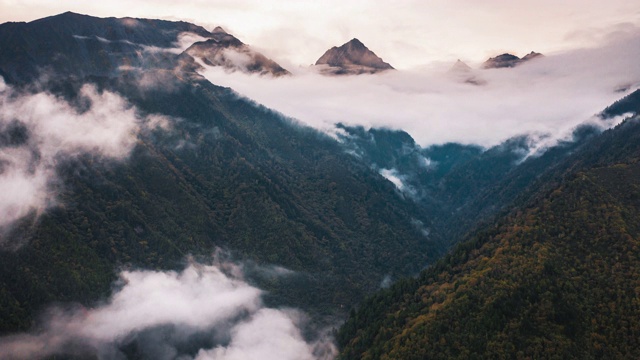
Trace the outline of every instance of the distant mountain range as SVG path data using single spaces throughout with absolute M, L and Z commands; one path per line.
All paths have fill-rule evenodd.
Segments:
M 520 58 L 514 55 L 507 53 L 488 59 L 480 66 L 484 70 L 489 69 L 512 68 L 536 58 L 545 57 L 541 53 L 531 52 L 522 58 Z M 484 85 L 488 82 L 483 79 L 482 75 L 471 67 L 459 59 L 451 66 L 447 74 L 457 81 L 475 85 Z
M 0 53 L 0 65 L 4 63 L 2 77 L 9 79 L 31 76 L 37 71 L 69 71 L 73 69 L 75 74 L 114 75 L 120 68 L 148 66 L 177 69 L 192 71 L 202 65 L 220 66 L 229 71 L 238 71 L 251 74 L 275 76 L 291 75 L 289 71 L 219 27 L 209 31 L 197 25 L 179 21 L 176 27 L 166 20 L 99 18 L 68 12 L 63 14 L 26 23 L 6 23 L 0 34 L 0 40 L 16 51 Z M 360 41 L 355 38 L 340 46 L 329 49 L 316 61 L 314 68 L 327 75 L 348 75 L 373 74 L 395 69 L 385 62 Z M 543 55 L 532 52 L 521 59 L 511 54 L 504 54 L 489 59 L 483 64 L 483 68 L 495 68 L 512 67 Z M 176 48 L 180 35 L 190 34 L 204 39 L 195 42 L 183 50 Z M 44 33 L 58 34 L 58 41 L 54 43 L 42 43 L 42 37 Z M 61 50 L 54 59 L 44 59 L 57 48 Z M 459 73 L 465 64 L 459 60 L 453 68 Z M 14 63 L 16 57 L 22 59 L 20 63 Z M 64 38 L 63 33 L 73 34 Z M 182 61 L 177 62 L 176 57 Z

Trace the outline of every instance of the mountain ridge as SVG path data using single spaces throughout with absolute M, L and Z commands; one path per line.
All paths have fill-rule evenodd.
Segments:
M 28 22 L 0 24 L 0 41 L 9 51 L 0 51 L 0 73 L 7 82 L 13 84 L 31 82 L 40 78 L 46 78 L 48 74 L 65 73 L 75 76 L 119 76 L 122 72 L 132 69 L 159 68 L 172 71 L 193 72 L 198 68 L 191 55 L 212 66 L 223 66 L 226 70 L 277 76 L 290 74 L 287 70 L 226 32 L 220 32 L 218 26 L 212 33 L 200 26 L 182 21 L 176 21 L 130 18 L 101 18 L 69 12 Z M 192 44 L 188 52 L 175 51 L 180 35 L 189 33 L 209 40 Z M 240 59 L 233 62 L 227 58 Z
M 199 65 L 190 53 L 144 51 L 144 46 L 172 46 L 189 23 L 130 19 L 102 19 L 71 13 L 61 16 L 78 18 L 74 29 L 46 25 L 44 29 L 0 24 L 0 71 L 13 97 L 36 94 L 52 98 L 81 115 L 94 105 L 81 91 L 88 86 L 98 94 L 113 96 L 134 117 L 159 116 L 171 126 L 138 133 L 132 151 L 124 160 L 111 161 L 91 152 L 55 158 L 57 206 L 25 216 L 0 236 L 21 246 L 0 246 L 0 334 L 28 329 L 49 304 L 76 302 L 91 307 L 108 295 L 119 267 L 175 270 L 190 256 L 206 259 L 220 247 L 245 262 L 286 267 L 293 276 L 249 278 L 265 291 L 265 301 L 273 306 L 303 309 L 319 327 L 332 326 L 368 295 L 399 278 L 404 279 L 365 302 L 337 334 L 345 358 L 428 356 L 429 347 L 443 357 L 501 356 L 521 345 L 524 356 L 543 357 L 542 346 L 567 356 L 608 346 L 601 339 L 639 339 L 637 329 L 623 326 L 624 314 L 636 316 L 637 304 L 625 302 L 638 291 L 624 286 L 625 265 L 635 280 L 640 278 L 631 260 L 639 233 L 637 180 L 640 173 L 640 129 L 636 118 L 602 134 L 597 126 L 576 128 L 572 138 L 533 156 L 529 137 L 514 137 L 491 149 L 450 143 L 421 149 L 406 131 L 338 125 L 337 140 L 206 80 L 196 72 Z M 193 27 L 207 39 L 190 46 L 195 56 L 216 66 L 216 52 L 246 45 L 218 26 L 212 32 Z M 0 149 L 22 147 L 31 152 L 34 163 L 40 162 L 38 151 L 30 151 L 30 128 L 20 113 L 13 119 L 0 118 Z M 607 117 L 640 112 L 638 90 L 605 109 L 599 116 Z M 367 54 L 362 62 L 341 63 L 358 73 L 368 62 L 392 69 L 358 40 L 352 39 L 352 51 Z M 578 319 L 591 311 L 600 314 L 595 323 L 613 331 L 604 335 Z M 592 293 L 621 321 L 612 324 L 588 295 Z M 460 239 L 466 240 L 439 262 L 435 261 Z M 587 265 L 572 253 L 595 254 Z M 134 339 L 125 339 L 121 345 L 136 354 Z M 592 336 L 593 341 L 574 342 L 575 334 Z M 577 279 L 584 271 L 595 283 Z M 624 343 L 613 354 L 624 356 Z M 428 267 L 418 278 L 407 278 Z M 572 290 L 558 296 L 563 286 Z
M 289 278 L 255 280 L 268 294 L 266 302 L 303 309 L 320 321 L 332 321 L 367 294 L 378 288 L 385 277 L 414 274 L 443 250 L 436 234 L 426 237 L 411 219 L 429 223 L 417 206 L 398 197 L 394 187 L 380 175 L 343 152 L 335 140 L 242 97 L 230 89 L 216 86 L 181 64 L 185 55 L 171 53 L 158 57 L 151 51 L 137 57 L 138 47 L 111 36 L 107 42 L 74 38 L 71 31 L 30 29 L 20 35 L 51 45 L 42 52 L 50 55 L 69 43 L 72 49 L 61 60 L 46 55 L 21 68 L 22 57 L 2 50 L 0 70 L 8 73 L 7 83 L 15 97 L 41 92 L 81 114 L 92 106 L 80 90 L 88 84 L 99 94 L 119 95 L 126 112 L 160 115 L 172 124 L 168 129 L 139 133 L 131 153 L 124 161 L 108 161 L 90 153 L 68 158 L 62 157 L 55 164 L 58 204 L 41 214 L 32 213 L 11 226 L 2 243 L 21 244 L 0 249 L 0 317 L 0 332 L 4 334 L 28 328 L 49 303 L 75 301 L 89 307 L 108 293 L 118 266 L 174 270 L 189 254 L 205 258 L 217 248 L 227 249 L 242 260 L 286 267 L 298 275 Z M 122 39 L 148 38 L 148 44 L 173 43 L 183 26 L 161 21 L 158 26 L 178 26 L 171 32 L 144 34 L 142 25 Z M 114 37 L 126 28 L 118 19 L 96 19 L 94 24 L 80 24 L 88 29 L 82 36 L 103 36 L 114 25 Z M 0 146 L 30 146 L 20 140 L 21 133 L 0 128 Z M 140 70 L 119 70 L 123 53 L 137 61 Z M 0 49 L 9 49 L 15 39 L 0 36 Z M 40 55 L 33 46 L 23 44 L 22 53 Z M 49 77 L 42 81 L 41 66 L 50 67 Z M 17 114 L 15 121 L 28 129 L 21 117 L 30 114 Z M 0 26 L 0 34 L 7 34 L 6 26 Z
M 543 57 L 543 54 L 531 51 L 530 53 L 521 58 L 517 56 L 507 53 L 502 54 L 495 57 L 491 57 L 482 64 L 482 68 L 485 69 L 510 68 L 520 65 L 536 58 Z

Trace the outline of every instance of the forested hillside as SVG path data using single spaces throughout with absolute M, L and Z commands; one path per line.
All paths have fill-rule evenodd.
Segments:
M 490 221 L 511 206 L 516 198 L 529 195 L 545 182 L 552 181 L 566 170 L 571 164 L 565 161 L 569 155 L 583 148 L 595 136 L 603 130 L 596 124 L 583 124 L 572 131 L 572 138 L 560 141 L 536 153 L 533 147 L 536 143 L 527 136 L 514 137 L 488 149 L 473 145 L 450 143 L 423 148 L 416 144 L 409 134 L 402 131 L 383 129 L 370 129 L 342 127 L 348 134 L 342 138 L 343 148 L 380 173 L 387 171 L 403 183 L 400 191 L 406 199 L 415 202 L 431 218 L 430 231 L 446 241 L 448 245 L 453 245 L 469 232 L 475 230 L 479 223 Z M 630 110 L 622 111 L 614 105 L 606 110 L 598 121 L 605 121 L 607 117 L 618 115 Z M 618 102 L 633 104 L 635 93 Z
M 635 321 L 640 315 L 639 290 L 640 198 L 640 126 L 636 118 L 594 138 L 587 147 L 569 157 L 563 166 L 567 169 L 557 182 L 548 182 L 528 199 L 518 203 L 509 214 L 472 236 L 418 278 L 400 281 L 391 288 L 367 300 L 350 318 L 338 334 L 343 359 L 362 358 L 442 359 L 499 358 L 638 358 L 640 331 Z
M 223 46 L 213 33 L 190 23 L 127 18 L 96 18 L 71 12 L 27 23 L 0 24 L 0 176 L 15 176 L 21 184 L 35 185 L 36 203 L 13 204 L 2 214 L 19 215 L 23 205 L 30 210 L 16 221 L 0 218 L 0 335 L 32 328 L 50 304 L 76 304 L 94 308 L 111 293 L 118 273 L 124 269 L 176 270 L 193 257 L 206 264 L 219 249 L 240 264 L 246 264 L 246 281 L 264 290 L 266 306 L 299 308 L 311 316 L 316 327 L 334 326 L 365 298 L 400 278 L 406 279 L 364 302 L 337 334 L 345 358 L 396 358 L 547 357 L 638 357 L 638 329 L 628 319 L 638 316 L 638 260 L 636 255 L 639 226 L 640 127 L 635 119 L 602 134 L 599 122 L 574 129 L 572 136 L 536 153 L 529 135 L 517 136 L 489 149 L 452 143 L 420 148 L 407 132 L 338 125 L 336 133 L 323 134 L 206 80 L 196 71 L 200 65 L 185 49 L 190 41 Z M 130 141 L 111 157 L 90 136 L 110 140 L 111 132 L 85 132 L 82 121 L 67 127 L 46 126 L 68 119 L 88 119 L 94 115 L 95 125 L 121 119 L 119 134 Z M 599 120 L 639 111 L 637 91 L 606 109 Z M 6 191 L 16 198 L 32 189 L 22 185 Z M 69 146 L 65 132 L 83 146 Z M 112 102 L 115 106 L 97 107 L 99 101 Z M 436 263 L 458 241 L 465 241 Z M 144 127 L 154 119 L 163 126 Z
M 108 36 L 110 42 L 97 41 L 101 55 L 120 39 L 153 42 L 158 26 L 166 38 L 192 28 L 185 23 L 147 22 L 131 34 L 119 19 L 99 19 L 64 13 L 44 23 L 67 22 L 69 16 L 81 18 L 77 26 L 56 26 L 50 33 L 29 22 L 30 34 L 49 45 L 38 48 L 14 35 L 3 37 L 0 67 L 16 98 L 37 92 L 53 94 L 83 112 L 91 103 L 81 95 L 82 85 L 91 84 L 100 92 L 116 93 L 142 114 L 160 114 L 170 121 L 167 128 L 140 134 L 130 157 L 118 162 L 89 153 L 77 157 L 56 159 L 56 204 L 36 218 L 35 212 L 3 230 L 0 257 L 0 332 L 8 332 L 27 328 L 41 309 L 52 302 L 73 301 L 89 304 L 107 294 L 120 267 L 172 269 L 180 266 L 188 255 L 209 255 L 219 247 L 230 251 L 237 259 L 286 267 L 297 274 L 286 278 L 262 279 L 261 287 L 269 291 L 271 301 L 329 314 L 341 313 L 378 287 L 385 276 L 413 275 L 443 251 L 437 235 L 426 238 L 412 220 L 428 221 L 417 206 L 398 197 L 392 184 L 342 151 L 336 141 L 236 95 L 232 90 L 214 86 L 186 68 L 120 67 L 127 57 L 112 56 L 108 67 L 56 67 L 54 72 L 43 78 L 37 62 L 17 70 L 22 56 L 43 61 L 62 51 L 79 64 L 93 51 L 84 40 L 72 36 Z M 29 131 L 15 133 L 3 127 L 7 138 L 27 136 L 1 144 L 8 148 L 28 144 Z M 26 24 L 3 24 L 0 33 L 5 34 Z M 17 54 L 13 58 L 4 49 Z

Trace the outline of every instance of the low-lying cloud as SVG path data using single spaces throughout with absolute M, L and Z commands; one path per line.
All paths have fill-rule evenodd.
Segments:
M 21 359 L 36 359 L 57 355 L 95 356 L 105 359 L 124 359 L 127 351 L 122 348 L 133 344 L 144 358 L 169 359 L 327 359 L 335 357 L 335 346 L 328 339 L 308 340 L 303 336 L 305 317 L 303 313 L 292 309 L 266 308 L 261 302 L 262 291 L 248 284 L 243 278 L 242 268 L 236 264 L 226 262 L 207 265 L 191 262 L 184 270 L 163 272 L 155 271 L 122 271 L 118 289 L 106 303 L 92 308 L 85 308 L 78 305 L 64 309 L 58 307 L 49 309 L 37 331 L 0 338 L 0 358 Z
M 412 198 L 416 198 L 418 194 L 417 190 L 410 185 L 407 184 L 406 176 L 400 173 L 395 169 L 379 169 L 380 176 L 381 175 L 395 185 L 396 188 L 403 194 L 408 196 Z
M 177 38 L 172 47 L 167 48 L 135 43 L 125 39 L 115 40 L 109 40 L 96 35 L 90 36 L 73 35 L 74 38 L 80 40 L 96 40 L 102 43 L 109 44 L 120 43 L 132 46 L 143 50 L 150 53 L 160 53 L 164 52 L 179 55 L 190 46 L 196 42 L 208 40 L 207 38 L 191 32 L 183 32 L 178 34 Z M 136 20 L 134 19 L 124 19 L 127 20 Z
M 307 68 L 290 69 L 295 76 L 273 79 L 236 73 L 230 74 L 214 67 L 209 67 L 201 73 L 213 83 L 230 87 L 245 96 L 294 118 L 312 127 L 329 132 L 335 131 L 334 124 L 338 123 L 405 130 L 413 136 L 421 146 L 453 142 L 491 146 L 513 136 L 534 133 L 552 137 L 565 136 L 571 129 L 599 112 L 640 85 L 640 68 L 636 65 L 640 54 L 640 29 L 631 26 L 603 38 L 607 41 L 598 47 L 569 51 L 536 59 L 514 68 L 483 70 L 473 70 L 474 79 L 480 79 L 484 85 L 473 85 L 452 77 L 447 71 L 452 64 L 408 71 L 394 71 L 373 75 L 330 77 L 320 75 Z
M 117 94 L 106 91 L 100 93 L 94 86 L 86 85 L 79 91 L 79 99 L 82 104 L 81 109 L 49 93 L 19 94 L 1 80 L 0 85 L 0 186 L 3 190 L 0 199 L 0 229 L 33 212 L 40 213 L 55 202 L 56 195 L 52 185 L 57 182 L 56 167 L 62 161 L 85 154 L 92 154 L 99 158 L 112 159 L 125 159 L 136 144 L 138 134 L 143 130 L 168 125 L 168 119 L 160 115 L 140 116 L 134 107 Z

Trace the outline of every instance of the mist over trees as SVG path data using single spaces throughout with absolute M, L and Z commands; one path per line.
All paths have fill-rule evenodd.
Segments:
M 379 74 L 333 77 L 297 69 L 290 73 L 223 30 L 210 31 L 188 22 L 123 18 L 98 18 L 69 12 L 27 23 L 0 24 L 0 185 L 5 190 L 0 201 L 0 357 L 41 358 L 52 356 L 120 358 L 224 358 L 265 356 L 313 359 L 349 358 L 638 357 L 637 271 L 639 148 L 638 91 L 633 92 L 637 67 L 632 67 L 637 39 L 624 34 L 597 48 L 547 56 L 510 69 L 492 69 L 478 75 L 484 81 L 472 84 L 440 74 L 392 71 Z M 248 76 L 241 69 L 248 56 L 257 60 Z M 267 67 L 286 76 L 272 78 Z M 616 55 L 607 61 L 600 56 L 608 51 Z M 234 46 L 243 53 L 227 56 Z

